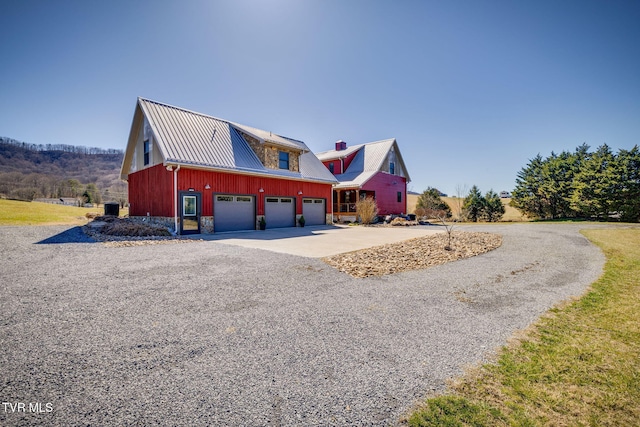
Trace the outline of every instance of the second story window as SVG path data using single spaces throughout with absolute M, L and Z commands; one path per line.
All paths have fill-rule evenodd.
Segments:
M 329 164 L 329 170 L 333 175 L 334 171 L 334 163 L 332 162 L 330 163 Z
M 289 168 L 289 153 L 287 152 L 280 151 L 279 154 L 279 168 L 288 170 Z
M 389 169 L 390 174 L 395 175 L 395 164 L 394 162 L 390 162 Z
M 145 166 L 149 165 L 150 161 L 151 145 L 149 140 L 145 140 L 144 143 L 144 164 Z

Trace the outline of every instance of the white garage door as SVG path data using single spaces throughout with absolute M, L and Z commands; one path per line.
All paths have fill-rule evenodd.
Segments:
M 255 212 L 255 197 L 242 195 L 222 195 L 218 194 L 214 196 L 214 232 L 246 230 L 255 230 L 256 219 Z
M 325 213 L 326 212 L 324 199 L 318 199 L 305 198 L 303 201 L 303 215 L 305 219 L 305 225 L 322 225 L 326 224 L 326 220 Z
M 265 197 L 265 213 L 266 227 L 270 228 L 295 227 L 295 198 L 289 197 Z

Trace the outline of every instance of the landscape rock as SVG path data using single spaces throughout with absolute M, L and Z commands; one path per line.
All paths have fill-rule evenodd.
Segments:
M 441 264 L 482 254 L 500 247 L 502 243 L 502 236 L 497 234 L 482 232 L 452 232 L 450 250 L 444 248 L 449 245 L 448 235 L 444 233 L 412 239 L 402 242 L 379 246 L 323 258 L 323 261 L 337 269 L 354 277 L 361 278 L 373 276 L 379 276 L 412 270 L 422 269 Z

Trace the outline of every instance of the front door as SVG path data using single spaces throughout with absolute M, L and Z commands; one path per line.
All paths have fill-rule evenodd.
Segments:
M 181 219 L 180 234 L 200 234 L 201 197 L 200 193 L 190 192 L 182 192 L 180 200 L 181 201 L 180 205 Z

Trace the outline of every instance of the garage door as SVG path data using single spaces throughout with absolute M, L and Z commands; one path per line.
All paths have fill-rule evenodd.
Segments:
M 325 199 L 316 199 L 304 198 L 303 201 L 303 215 L 305 219 L 305 225 L 322 225 L 326 224 L 325 209 Z
M 255 230 L 256 219 L 255 212 L 255 197 L 242 195 L 219 195 L 214 195 L 214 232 L 246 230 Z
M 266 227 L 268 228 L 295 227 L 295 199 L 291 197 L 265 197 L 265 211 Z

